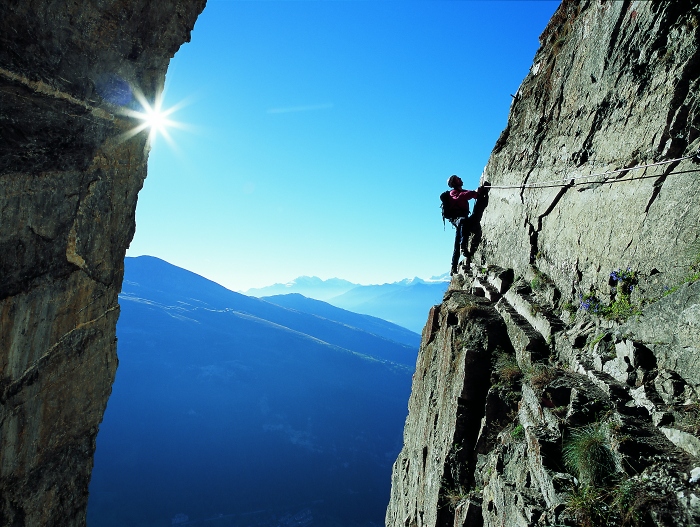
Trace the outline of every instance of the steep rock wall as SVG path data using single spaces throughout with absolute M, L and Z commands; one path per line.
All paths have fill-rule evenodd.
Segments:
M 455 495 L 460 488 L 469 488 L 474 469 L 470 453 L 475 449 L 490 383 L 490 363 L 495 354 L 513 350 L 506 337 L 505 325 L 494 308 L 488 302 L 465 291 L 453 291 L 441 306 L 433 308 L 423 334 L 423 343 L 417 365 L 409 404 L 410 412 L 404 431 L 404 447 L 396 462 L 392 480 L 393 498 L 388 507 L 387 525 L 404 525 L 408 527 L 422 525 L 443 525 L 451 523 L 450 512 L 445 505 L 450 491 Z
M 700 198 L 698 187 L 700 120 L 697 95 L 700 82 L 700 2 L 563 1 L 545 30 L 531 70 L 514 97 L 507 127 L 499 139 L 481 178 L 486 188 L 475 206 L 470 244 L 442 304 L 431 310 L 423 335 L 404 434 L 404 446 L 394 466 L 387 527 L 636 525 L 653 526 L 700 525 L 700 379 L 696 370 L 700 347 Z
M 481 177 L 494 186 L 515 187 L 491 190 L 481 224 L 483 240 L 476 250 L 475 261 L 512 268 L 521 275 L 531 262 L 552 279 L 566 296 L 574 296 L 593 287 L 605 291 L 611 270 L 630 267 L 644 276 L 635 295 L 655 294 L 654 284 L 678 279 L 700 253 L 700 189 L 696 171 L 700 164 L 697 157 L 647 168 L 585 178 L 592 175 L 685 157 L 700 151 L 700 104 L 697 98 L 700 80 L 699 14 L 697 2 L 593 1 L 564 1 L 541 36 L 542 45 L 513 102 L 508 122 Z M 542 188 L 526 187 L 540 182 L 549 182 Z
M 0 4 L 0 266 L 0 525 L 83 525 L 96 436 L 117 367 L 115 327 L 119 311 L 117 297 L 122 282 L 124 254 L 133 236 L 136 199 L 145 177 L 148 152 L 145 132 L 127 139 L 122 135 L 138 123 L 120 113 L 126 107 L 136 108 L 132 90 L 139 88 L 150 102 L 162 87 L 169 60 L 188 37 L 206 0 L 130 0 L 58 2 L 10 0 Z

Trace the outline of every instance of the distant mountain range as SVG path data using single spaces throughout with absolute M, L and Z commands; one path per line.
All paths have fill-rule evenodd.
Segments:
M 256 297 L 261 297 L 296 293 L 312 299 L 325 300 L 338 296 L 354 288 L 358 285 L 343 279 L 333 278 L 327 280 L 323 280 L 317 277 L 301 276 L 290 282 L 286 283 L 278 283 L 268 286 L 260 288 L 252 288 L 242 293 L 246 295 Z
M 334 306 L 354 312 L 373 316 L 392 322 L 417 333 L 421 332 L 431 306 L 440 303 L 449 283 L 449 275 L 445 274 L 425 280 L 419 278 L 407 279 L 397 282 L 378 285 L 360 285 L 336 278 L 325 280 L 315 277 L 300 277 L 293 281 L 285 284 L 276 284 L 266 287 L 247 290 L 245 294 L 266 299 L 275 298 L 274 303 L 281 303 L 280 295 L 293 294 L 300 294 L 306 297 L 325 301 Z
M 120 296 L 121 314 L 117 329 L 120 365 L 98 437 L 88 510 L 88 524 L 109 527 L 128 525 L 156 526 L 182 523 L 215 527 L 276 526 L 297 515 L 317 526 L 381 526 L 389 497 L 391 466 L 400 449 L 419 336 L 403 328 L 369 316 L 350 313 L 316 300 L 290 295 L 268 301 L 237 294 L 197 275 L 152 257 L 126 258 L 123 292 Z

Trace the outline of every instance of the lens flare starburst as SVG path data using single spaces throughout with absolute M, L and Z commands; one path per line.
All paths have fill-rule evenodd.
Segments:
M 125 109 L 120 113 L 141 122 L 120 136 L 122 140 L 127 140 L 144 131 L 148 131 L 148 142 L 147 147 L 152 148 L 158 135 L 163 136 L 168 143 L 173 147 L 173 141 L 168 129 L 173 128 L 187 128 L 184 124 L 169 118 L 172 114 L 185 105 L 185 100 L 168 108 L 163 108 L 163 92 L 157 94 L 153 103 L 149 102 L 141 91 L 135 89 L 133 93 L 141 108 L 140 110 L 130 109 Z

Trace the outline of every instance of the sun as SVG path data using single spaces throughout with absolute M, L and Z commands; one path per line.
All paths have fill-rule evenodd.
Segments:
M 168 131 L 168 127 L 174 127 L 179 124 L 167 117 L 177 110 L 176 106 L 166 109 L 162 108 L 163 96 L 157 96 L 153 105 L 149 104 L 145 97 L 137 98 L 143 109 L 141 112 L 137 112 L 136 118 L 142 121 L 142 126 L 149 130 L 149 141 L 153 142 L 158 134 L 164 136 L 167 140 L 172 141 Z
M 168 112 L 156 107 L 147 109 L 142 119 L 147 126 L 151 131 L 151 133 L 167 133 L 167 126 L 174 122 L 167 119 Z
M 144 131 L 148 131 L 148 147 L 152 147 L 158 135 L 163 136 L 169 144 L 173 145 L 172 138 L 168 130 L 172 128 L 186 128 L 183 124 L 168 117 L 184 105 L 184 101 L 168 108 L 163 108 L 163 92 L 157 93 L 154 102 L 150 103 L 141 91 L 135 89 L 133 93 L 141 108 L 140 110 L 129 109 L 121 112 L 125 115 L 131 117 L 141 123 L 121 135 L 121 139 L 126 140 Z

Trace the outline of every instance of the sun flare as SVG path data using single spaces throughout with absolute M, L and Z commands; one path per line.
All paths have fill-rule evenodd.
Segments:
M 140 90 L 134 90 L 134 95 L 142 109 L 138 110 L 129 109 L 122 113 L 141 122 L 139 124 L 122 135 L 122 139 L 125 140 L 135 136 L 143 131 L 148 131 L 148 145 L 152 147 L 158 135 L 163 136 L 169 144 L 174 145 L 168 129 L 177 128 L 185 128 L 185 125 L 168 117 L 184 105 L 184 101 L 168 108 L 163 108 L 163 94 L 158 92 L 152 105 Z

